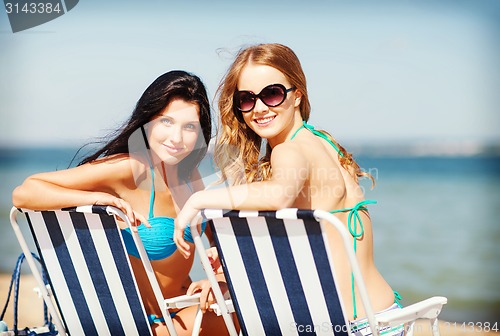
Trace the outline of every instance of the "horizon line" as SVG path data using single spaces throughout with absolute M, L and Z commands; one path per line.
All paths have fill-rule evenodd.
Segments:
M 466 157 L 489 156 L 500 156 L 500 142 L 456 141 L 434 141 L 414 143 L 409 142 L 405 143 L 373 142 L 369 143 L 364 141 L 362 142 L 351 143 L 347 146 L 346 150 L 356 156 L 386 156 L 403 157 L 435 157 L 439 156 L 446 157 Z M 68 151 L 77 151 L 83 147 L 87 147 L 91 151 L 93 147 L 92 144 L 85 146 L 73 144 L 55 144 L 23 145 L 7 146 L 1 143 L 0 148 L 0 155 L 6 152 L 12 152 L 17 150 L 24 151 L 49 150 Z

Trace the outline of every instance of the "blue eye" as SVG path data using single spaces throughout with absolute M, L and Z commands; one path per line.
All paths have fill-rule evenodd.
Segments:
M 161 123 L 166 124 L 172 124 L 172 120 L 168 118 L 161 118 Z
M 196 129 L 195 125 L 191 124 L 187 124 L 186 126 L 185 124 L 185 128 L 191 130 L 192 130 Z

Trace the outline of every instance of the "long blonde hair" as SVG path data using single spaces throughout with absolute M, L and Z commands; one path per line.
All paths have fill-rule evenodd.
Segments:
M 299 109 L 303 120 L 308 121 L 311 109 L 307 91 L 306 78 L 299 60 L 295 53 L 289 47 L 279 44 L 258 44 L 240 50 L 221 82 L 217 90 L 219 114 L 219 126 L 217 142 L 215 147 L 214 158 L 216 164 L 221 170 L 223 180 L 228 180 L 234 185 L 270 179 L 272 173 L 270 164 L 271 148 L 267 143 L 265 156 L 259 158 L 262 140 L 245 122 L 239 122 L 235 114 L 233 98 L 241 72 L 248 63 L 252 63 L 270 66 L 282 72 L 292 86 L 302 94 Z M 343 154 L 338 156 L 342 167 L 353 172 L 355 177 L 368 175 L 362 171 L 349 153 L 333 139 L 331 135 L 324 131 L 320 131 L 336 143 Z

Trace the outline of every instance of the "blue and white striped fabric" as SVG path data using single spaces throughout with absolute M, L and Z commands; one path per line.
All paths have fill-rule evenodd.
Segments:
M 290 209 L 282 211 L 268 211 L 264 212 L 208 210 L 202 212 L 203 218 L 212 219 L 210 222 L 237 315 L 243 335 L 348 335 L 346 318 L 343 312 L 335 284 L 328 246 L 320 223 L 314 218 L 314 211 Z
M 37 248 L 50 280 L 51 286 L 68 333 L 74 335 L 152 335 L 151 331 L 122 238 L 114 217 L 108 213 L 108 206 L 91 206 L 52 211 L 41 211 L 21 210 L 26 216 Z

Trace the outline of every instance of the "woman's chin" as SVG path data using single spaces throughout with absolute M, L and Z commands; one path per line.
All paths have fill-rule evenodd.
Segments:
M 182 157 L 167 155 L 169 156 L 163 156 L 165 157 L 161 158 L 162 162 L 167 165 L 172 166 L 178 165 L 187 155 Z

